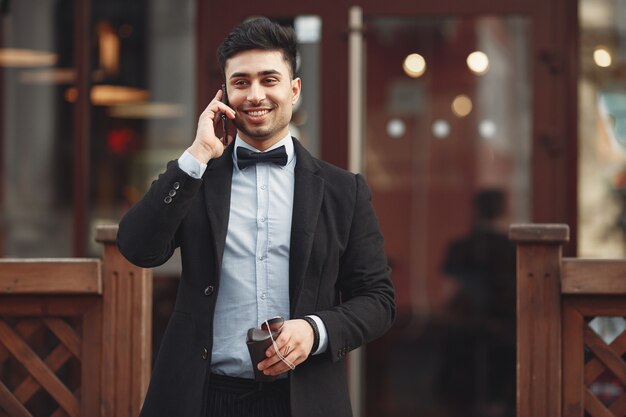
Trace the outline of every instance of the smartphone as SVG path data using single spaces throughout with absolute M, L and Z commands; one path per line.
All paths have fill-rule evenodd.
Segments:
M 223 133 L 222 143 L 223 141 L 224 146 L 228 145 L 228 118 L 226 114 L 222 112 L 221 116 Z M 229 105 L 228 100 L 226 89 L 226 85 L 222 84 L 221 88 L 222 92 L 222 99 L 221 99 L 224 104 Z

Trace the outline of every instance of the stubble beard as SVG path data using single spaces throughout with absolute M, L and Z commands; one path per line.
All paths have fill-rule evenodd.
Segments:
M 260 126 L 251 128 L 241 121 L 236 117 L 233 121 L 233 123 L 242 136 L 244 136 L 256 142 L 263 142 L 273 138 L 277 134 L 285 129 L 289 124 L 289 119 L 284 123 L 276 123 L 269 126 Z

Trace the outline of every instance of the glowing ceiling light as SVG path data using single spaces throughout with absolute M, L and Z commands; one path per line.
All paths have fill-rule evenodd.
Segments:
M 450 125 L 446 120 L 438 119 L 433 122 L 432 129 L 432 135 L 439 139 L 444 139 L 448 137 L 450 133 L 451 127 L 450 129 Z
M 480 122 L 478 128 L 480 135 L 485 139 L 490 139 L 494 138 L 497 132 L 497 127 L 494 121 L 487 119 Z
M 607 48 L 600 46 L 595 48 L 593 55 L 593 59 L 597 66 L 605 68 L 611 66 L 612 62 L 612 57 L 610 53 Z
M 487 55 L 483 52 L 479 51 L 476 51 L 469 54 L 466 60 L 468 66 L 471 71 L 476 74 L 481 75 L 487 72 L 489 65 L 489 59 Z
M 90 97 L 92 105 L 110 106 L 124 104 L 146 102 L 149 98 L 149 94 L 147 90 L 131 87 L 111 85 L 96 85 L 91 88 L 90 93 Z M 65 99 L 69 102 L 75 102 L 78 96 L 78 92 L 76 88 L 72 87 L 66 90 L 65 95 Z
M 403 65 L 403 69 L 405 73 L 409 76 L 413 78 L 417 78 L 424 74 L 426 70 L 426 61 L 420 54 L 414 53 L 407 56 L 404 60 Z
M 465 117 L 471 113 L 473 105 L 471 100 L 468 96 L 464 95 L 459 95 L 452 101 L 452 110 L 455 115 L 459 117 Z
M 0 66 L 7 67 L 30 67 L 51 66 L 56 64 L 58 57 L 56 53 L 33 50 L 29 49 L 9 48 L 0 48 Z
M 406 130 L 406 126 L 404 122 L 400 119 L 394 118 L 388 122 L 386 127 L 387 133 L 390 137 L 395 138 L 400 138 L 405 134 Z

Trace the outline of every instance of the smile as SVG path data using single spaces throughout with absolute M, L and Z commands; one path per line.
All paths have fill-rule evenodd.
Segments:
M 258 117 L 268 114 L 271 111 L 266 109 L 267 110 L 262 110 L 248 111 L 246 112 L 249 116 Z

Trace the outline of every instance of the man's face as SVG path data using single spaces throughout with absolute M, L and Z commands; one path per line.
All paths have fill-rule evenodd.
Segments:
M 225 73 L 229 104 L 236 112 L 235 124 L 241 137 L 248 143 L 261 150 L 267 149 L 288 134 L 288 126 L 291 119 L 293 106 L 299 98 L 301 83 L 299 78 L 291 79 L 290 71 L 287 63 L 284 59 L 281 51 L 250 50 L 235 54 L 225 62 Z

